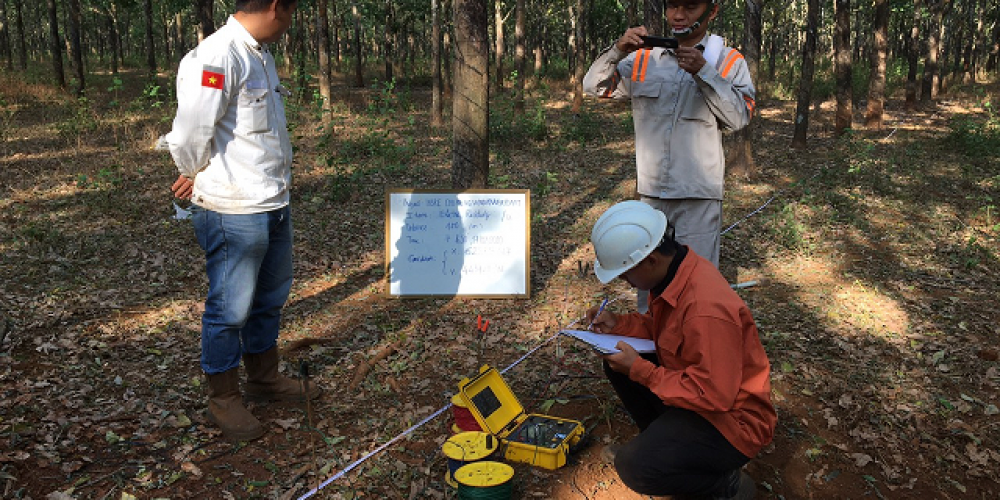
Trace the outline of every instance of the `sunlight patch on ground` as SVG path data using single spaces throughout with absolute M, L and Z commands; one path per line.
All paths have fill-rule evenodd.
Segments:
M 101 335 L 115 338 L 124 339 L 139 335 L 148 337 L 166 333 L 165 329 L 171 322 L 195 318 L 199 318 L 203 308 L 202 303 L 186 300 L 170 301 L 160 307 L 143 310 L 126 310 L 116 307 L 116 313 L 108 315 L 108 320 L 100 324 L 96 329 Z M 200 331 L 192 330 L 192 334 L 200 334 Z M 105 305 L 115 307 L 114 303 Z
M 898 302 L 881 291 L 858 280 L 846 280 L 838 270 L 838 265 L 823 256 L 808 256 L 791 256 L 787 259 L 772 261 L 770 271 L 778 282 L 784 283 L 796 289 L 797 298 L 804 304 L 808 305 L 819 320 L 828 323 L 830 328 L 849 336 L 865 334 L 883 338 L 894 338 L 906 334 L 910 328 L 910 317 Z

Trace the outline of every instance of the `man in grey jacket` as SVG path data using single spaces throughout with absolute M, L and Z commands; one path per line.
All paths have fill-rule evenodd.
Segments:
M 246 394 L 253 399 L 286 400 L 318 396 L 321 391 L 278 373 L 279 358 L 276 344 L 283 307 L 292 284 L 292 228 L 289 208 L 292 154 L 282 98 L 283 93 L 267 43 L 275 43 L 290 26 L 297 0 L 236 0 L 234 13 L 226 24 L 184 57 L 177 72 L 178 107 L 172 130 L 165 138 L 180 174 L 171 189 L 177 198 L 192 200 L 192 218 L 197 239 L 205 254 L 209 288 L 202 319 L 201 366 L 208 378 L 208 416 L 230 440 L 252 440 L 264 434 L 260 421 L 244 407 L 238 373 L 241 357 L 247 372 Z
M 654 46 L 644 26 L 629 28 L 616 43 L 600 54 L 584 78 L 583 87 L 588 94 L 602 98 L 631 99 L 636 139 L 637 190 L 642 201 L 663 212 L 675 231 L 675 238 L 718 267 L 725 165 L 721 133 L 740 129 L 749 123 L 755 108 L 755 91 L 747 64 L 739 51 L 725 46 L 721 37 L 707 34 L 708 26 L 718 13 L 718 0 L 667 0 L 666 14 L 671 33 L 677 40 L 677 48 Z M 640 296 L 640 311 L 646 311 L 644 297 Z

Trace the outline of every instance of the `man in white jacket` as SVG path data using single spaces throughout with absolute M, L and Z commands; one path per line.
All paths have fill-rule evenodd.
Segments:
M 252 440 L 264 435 L 261 423 L 244 407 L 238 373 L 241 357 L 247 370 L 246 394 L 249 398 L 287 400 L 319 396 L 320 390 L 278 373 L 279 356 L 276 345 L 282 309 L 292 284 L 292 227 L 289 208 L 292 155 L 282 97 L 285 92 L 278 79 L 274 61 L 265 44 L 278 41 L 291 24 L 297 0 L 236 0 L 235 11 L 226 24 L 184 57 L 177 72 L 178 111 L 166 140 L 180 174 L 171 189 L 177 198 L 192 200 L 192 219 L 197 239 L 205 254 L 209 288 L 202 320 L 201 366 L 208 379 L 208 416 L 230 440 Z
M 675 231 L 675 238 L 718 267 L 725 166 L 722 139 L 722 132 L 741 129 L 749 123 L 755 108 L 755 92 L 748 67 L 742 55 L 736 50 L 725 46 L 721 37 L 707 34 L 708 26 L 718 13 L 718 0 L 666 0 L 666 13 L 672 37 L 676 40 L 676 48 L 654 46 L 645 27 L 629 28 L 618 41 L 599 55 L 584 78 L 583 88 L 588 94 L 602 98 L 631 99 L 636 141 L 637 190 L 642 201 L 663 212 Z M 646 311 L 644 297 L 640 296 L 640 312 Z

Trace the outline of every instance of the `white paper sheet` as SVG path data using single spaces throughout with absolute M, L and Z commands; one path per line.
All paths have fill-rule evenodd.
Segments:
M 605 354 L 612 354 L 621 352 L 615 347 L 619 341 L 623 341 L 629 344 L 639 353 L 650 353 L 655 352 L 655 343 L 651 340 L 617 335 L 603 334 L 582 330 L 561 330 L 559 333 L 573 337 L 590 345 L 595 349 Z

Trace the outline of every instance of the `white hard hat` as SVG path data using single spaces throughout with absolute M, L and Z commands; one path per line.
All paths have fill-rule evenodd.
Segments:
M 596 276 L 603 283 L 607 283 L 635 266 L 656 249 L 665 234 L 667 227 L 667 219 L 663 213 L 640 201 L 625 201 L 612 206 L 596 222 L 591 235 L 591 240 L 595 250 L 596 258 L 594 268 Z

